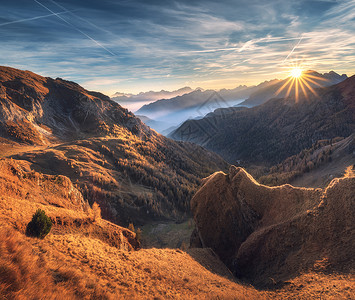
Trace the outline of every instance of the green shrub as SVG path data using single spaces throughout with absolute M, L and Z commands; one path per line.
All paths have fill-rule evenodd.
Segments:
M 28 224 L 26 230 L 26 235 L 28 236 L 37 237 L 43 239 L 50 231 L 52 226 L 52 222 L 50 218 L 46 215 L 44 211 L 40 209 L 38 209 L 33 216 L 31 221 Z

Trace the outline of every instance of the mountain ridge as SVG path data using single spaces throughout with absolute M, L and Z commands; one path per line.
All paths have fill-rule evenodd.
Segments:
M 15 142 L 19 145 L 41 145 L 23 153 L 17 151 L 10 154 L 13 159 L 30 162 L 32 168 L 39 172 L 51 175 L 64 175 L 74 181 L 91 206 L 95 201 L 100 204 L 105 218 L 118 224 L 127 226 L 131 222 L 142 224 L 153 219 L 181 220 L 189 215 L 189 200 L 199 184 L 200 180 L 212 171 L 226 168 L 227 164 L 218 156 L 190 143 L 176 142 L 164 137 L 149 128 L 135 116 L 105 95 L 88 91 L 76 84 L 68 81 L 43 77 L 33 73 L 4 67 L 0 67 L 0 135 L 6 145 Z
M 244 106 L 251 107 L 256 106 L 264 103 L 272 98 L 284 98 L 288 94 L 295 95 L 295 85 L 289 91 L 287 85 L 289 78 L 282 80 L 272 81 L 268 83 L 249 96 L 251 97 L 239 104 Z M 301 78 L 305 77 L 310 76 L 311 80 L 307 84 L 312 88 L 327 87 L 341 82 L 348 78 L 346 74 L 340 75 L 333 71 L 328 72 L 322 74 L 312 70 L 303 71 Z M 305 89 L 309 89 L 307 85 Z M 285 84 L 286 87 L 282 89 Z M 310 93 L 312 91 L 307 91 Z
M 290 156 L 298 153 L 305 148 L 309 148 L 318 140 L 335 138 L 339 136 L 346 137 L 354 132 L 355 122 L 354 93 L 355 85 L 355 75 L 336 85 L 317 89 L 317 95 L 310 95 L 297 99 L 293 96 L 279 99 L 271 99 L 262 105 L 251 108 L 232 109 L 221 109 L 208 115 L 204 119 L 187 121 L 168 136 L 176 139 L 194 142 L 218 153 L 228 161 L 234 163 L 240 160 L 249 163 L 263 162 L 268 163 L 277 163 Z

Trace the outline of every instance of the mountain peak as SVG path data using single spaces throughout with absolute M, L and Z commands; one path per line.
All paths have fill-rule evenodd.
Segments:
M 115 126 L 120 125 L 136 133 L 148 133 L 149 129 L 137 118 L 119 105 L 103 94 L 86 90 L 76 83 L 59 78 L 55 79 L 41 76 L 31 72 L 7 67 L 0 67 L 0 96 L 1 100 L 0 107 L 0 134 L 7 136 L 21 142 L 27 142 L 37 144 L 42 144 L 51 139 L 70 139 L 83 134 L 94 135 L 103 133 L 108 134 L 114 132 Z

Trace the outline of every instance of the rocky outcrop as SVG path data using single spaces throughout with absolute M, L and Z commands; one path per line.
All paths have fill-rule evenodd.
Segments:
M 315 189 L 297 188 L 287 185 L 272 188 L 258 184 L 244 169 L 232 166 L 229 174 L 216 173 L 205 179 L 204 184 L 192 199 L 191 206 L 196 225 L 196 231 L 191 244 L 211 247 L 237 276 L 246 278 L 257 284 L 270 284 L 276 281 L 284 280 L 298 273 L 319 265 L 320 260 L 323 269 L 336 269 L 340 271 L 350 271 L 355 265 L 352 253 L 355 246 L 353 238 L 355 231 L 354 225 L 355 217 L 355 178 L 334 179 L 325 190 Z

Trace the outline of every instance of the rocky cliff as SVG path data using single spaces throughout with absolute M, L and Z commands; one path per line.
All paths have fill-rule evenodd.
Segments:
M 196 231 L 191 241 L 192 245 L 200 244 L 205 247 L 211 247 L 237 276 L 250 280 L 256 284 L 270 284 L 275 281 L 282 281 L 310 269 L 320 266 L 325 270 L 351 271 L 355 265 L 352 253 L 355 246 L 353 238 L 355 231 L 354 225 L 355 215 L 355 177 L 334 179 L 326 189 L 315 189 L 297 188 L 287 185 L 272 188 L 258 184 L 244 169 L 232 166 L 228 175 L 218 172 L 205 179 L 204 184 L 192 199 L 191 206 L 196 224 Z

